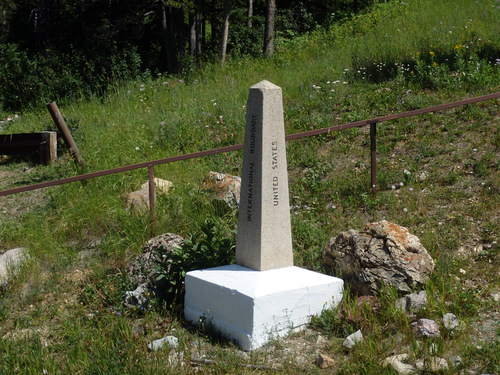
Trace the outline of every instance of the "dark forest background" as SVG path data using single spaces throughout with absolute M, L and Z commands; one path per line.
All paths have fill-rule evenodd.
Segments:
M 205 63 L 224 62 L 229 58 L 268 56 L 274 54 L 274 40 L 290 39 L 318 28 L 348 19 L 357 13 L 365 11 L 378 0 L 190 0 L 171 0 L 165 1 L 139 0 L 0 0 L 0 110 L 20 111 L 54 100 L 75 96 L 102 95 L 113 86 L 125 80 L 138 78 L 142 75 L 183 74 Z

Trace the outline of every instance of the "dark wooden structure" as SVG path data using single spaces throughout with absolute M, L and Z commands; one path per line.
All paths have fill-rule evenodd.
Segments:
M 43 164 L 49 164 L 53 162 L 57 159 L 57 132 L 46 131 L 39 133 L 29 133 L 7 134 L 0 134 L 0 155 L 19 155 L 38 154 L 40 157 L 40 162 Z

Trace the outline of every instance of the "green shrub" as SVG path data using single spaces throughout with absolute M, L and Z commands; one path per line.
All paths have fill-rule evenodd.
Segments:
M 100 95 L 118 83 L 128 79 L 139 77 L 141 61 L 139 56 L 133 48 L 121 51 L 115 47 L 101 56 L 92 59 L 81 52 L 75 51 L 65 54 L 49 50 L 42 51 L 36 54 L 30 54 L 13 44 L 2 44 L 0 48 L 0 99 L 2 109 L 20 111 L 28 108 L 41 106 L 53 100 L 86 97 L 96 94 Z
M 201 226 L 201 232 L 197 232 L 192 234 L 186 239 L 180 248 L 171 252 L 161 247 L 158 250 L 159 260 L 156 275 L 156 281 L 160 299 L 164 301 L 167 305 L 175 308 L 182 304 L 184 292 L 184 280 L 187 272 L 195 270 L 220 266 L 233 263 L 235 254 L 236 236 L 234 231 L 228 231 L 222 222 L 211 219 L 207 219 Z

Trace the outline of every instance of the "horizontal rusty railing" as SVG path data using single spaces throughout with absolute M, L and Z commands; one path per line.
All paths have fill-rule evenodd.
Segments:
M 491 99 L 500 98 L 500 92 L 495 93 L 463 100 L 426 108 L 419 109 L 385 116 L 338 125 L 326 128 L 308 131 L 287 136 L 286 139 L 291 140 L 328 133 L 330 132 L 365 126 L 376 123 L 385 122 L 392 120 L 410 117 L 414 116 L 438 111 L 455 107 L 464 106 L 462 105 L 472 104 Z
M 482 96 L 435 106 L 364 120 L 289 135 L 284 138 L 288 141 L 352 128 L 370 125 L 371 165 L 371 188 L 374 193 L 376 190 L 376 124 L 392 120 L 410 117 L 442 110 L 480 102 L 496 98 L 500 98 L 500 92 Z M 148 175 L 150 187 L 150 191 L 154 191 L 154 178 L 153 167 L 157 165 L 186 160 L 243 149 L 243 144 L 229 146 L 161 159 L 134 164 L 65 178 L 36 184 L 19 187 L 0 191 L 0 196 L 5 196 L 73 182 L 80 181 L 143 168 L 148 168 Z M 153 216 L 154 214 L 154 194 L 150 194 L 150 207 Z

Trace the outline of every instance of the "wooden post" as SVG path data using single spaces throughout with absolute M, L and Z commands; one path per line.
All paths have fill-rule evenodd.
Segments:
M 150 211 L 151 221 L 154 222 L 156 221 L 156 197 L 155 193 L 156 193 L 154 178 L 154 166 L 149 164 L 148 169 L 149 193 Z
M 372 193 L 375 197 L 377 191 L 377 187 L 376 186 L 377 182 L 376 177 L 376 166 L 377 162 L 376 153 L 376 126 L 377 122 L 373 122 L 371 123 L 370 124 L 370 137 L 371 159 L 371 187 Z
M 41 133 L 41 139 L 42 141 L 40 147 L 40 160 L 42 164 L 50 164 L 57 159 L 57 132 L 45 131 Z
M 61 133 L 64 141 L 74 159 L 80 164 L 85 164 L 79 153 L 77 146 L 55 102 L 54 101 L 47 104 L 48 109 L 57 127 Z

